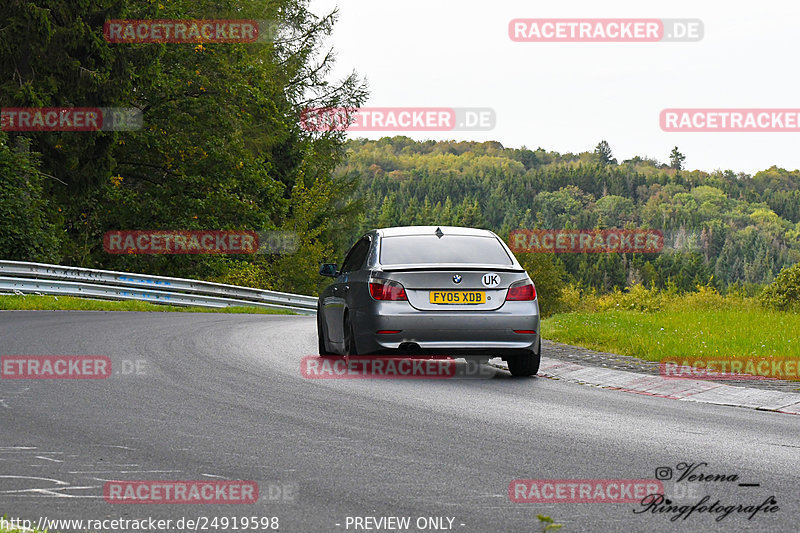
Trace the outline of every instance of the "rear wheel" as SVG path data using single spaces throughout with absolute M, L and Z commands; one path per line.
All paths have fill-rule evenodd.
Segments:
M 317 324 L 318 346 L 318 351 L 320 356 L 330 356 L 335 355 L 327 349 L 324 333 L 323 320 L 321 310 L 318 306 L 317 313 Z
M 512 376 L 520 376 L 520 377 L 536 375 L 539 369 L 541 356 L 541 341 L 539 338 L 536 351 L 531 351 L 528 355 L 509 357 L 507 360 L 508 368 Z
M 345 353 L 346 356 L 358 355 L 355 340 L 355 335 L 352 323 L 350 319 L 349 315 L 345 315 L 344 324 Z

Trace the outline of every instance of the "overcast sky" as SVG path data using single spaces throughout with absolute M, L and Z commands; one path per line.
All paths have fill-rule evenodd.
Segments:
M 618 161 L 637 155 L 651 156 L 665 163 L 674 145 L 686 155 L 686 168 L 707 170 L 728 169 L 753 173 L 774 164 L 789 169 L 800 168 L 800 133 L 731 133 L 663 132 L 659 125 L 659 112 L 665 108 L 800 108 L 798 56 L 800 51 L 800 3 L 789 0 L 729 1 L 669 1 L 581 0 L 575 1 L 487 0 L 312 0 L 312 10 L 320 15 L 338 6 L 340 17 L 330 44 L 339 53 L 335 74 L 340 77 L 354 69 L 369 81 L 370 97 L 366 106 L 400 106 L 491 107 L 497 112 L 497 125 L 492 131 L 402 133 L 417 139 L 497 140 L 507 147 L 543 148 L 563 152 L 591 151 L 602 138 L 609 142 Z M 516 18 L 700 18 L 704 25 L 704 39 L 698 42 L 608 43 L 515 43 L 508 37 L 508 22 Z M 385 132 L 357 132 L 350 136 L 374 138 L 401 133 Z

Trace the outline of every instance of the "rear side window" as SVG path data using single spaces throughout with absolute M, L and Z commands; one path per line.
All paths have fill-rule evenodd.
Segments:
M 381 240 L 380 257 L 380 263 L 384 265 L 401 264 L 421 264 L 442 263 L 446 264 L 461 263 L 474 263 L 500 265 L 506 266 L 513 265 L 513 261 L 498 240 L 493 237 L 470 236 L 460 235 L 445 235 L 440 238 L 435 235 L 411 235 L 386 237 Z
M 363 266 L 368 254 L 370 246 L 370 240 L 365 237 L 358 241 L 351 249 L 347 255 L 341 269 L 342 272 L 348 272 L 358 270 Z

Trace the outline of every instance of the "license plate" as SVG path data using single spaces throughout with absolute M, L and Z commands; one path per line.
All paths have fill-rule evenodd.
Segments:
M 429 296 L 430 303 L 437 304 L 481 304 L 486 302 L 485 291 L 430 291 Z

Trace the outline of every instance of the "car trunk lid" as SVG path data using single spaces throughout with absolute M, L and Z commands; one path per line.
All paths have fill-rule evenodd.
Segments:
M 386 268 L 374 276 L 397 281 L 403 285 L 410 305 L 416 309 L 430 311 L 483 311 L 499 309 L 503 304 L 509 285 L 527 277 L 524 271 L 513 269 L 453 266 L 438 266 L 434 268 L 415 267 L 411 269 L 398 269 Z M 483 297 L 481 303 L 455 303 L 456 298 L 452 292 L 471 293 L 467 298 L 468 301 L 476 299 L 476 293 L 482 293 Z M 432 298 L 431 292 L 439 293 Z

